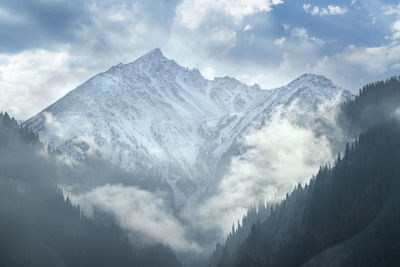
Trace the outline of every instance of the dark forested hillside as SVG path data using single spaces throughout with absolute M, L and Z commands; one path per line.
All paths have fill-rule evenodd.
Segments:
M 278 205 L 272 206 L 266 218 L 261 218 L 253 224 L 249 235 L 240 242 L 231 241 L 238 238 L 237 231 L 232 233 L 224 246 L 218 246 L 211 265 L 220 267 L 231 266 L 308 266 L 400 266 L 400 186 L 400 128 L 399 124 L 400 112 L 400 79 L 395 77 L 386 81 L 370 84 L 364 87 L 356 98 L 343 105 L 339 119 L 342 126 L 351 136 L 363 132 L 354 143 L 346 146 L 344 156 L 339 155 L 333 167 L 329 166 L 322 166 L 317 175 L 304 187 L 300 185 Z M 230 248 L 235 247 L 234 254 Z
M 229 266 L 232 264 L 236 254 L 241 244 L 247 237 L 250 232 L 253 225 L 265 220 L 270 215 L 273 210 L 274 206 L 269 204 L 266 207 L 265 204 L 261 202 L 257 207 L 255 206 L 248 209 L 247 214 L 243 216 L 242 220 L 237 222 L 237 226 L 233 225 L 232 230 L 227 237 L 224 244 L 217 243 L 216 247 L 211 258 L 210 266 L 213 267 L 220 265 L 225 266 Z
M 36 135 L 18 126 L 16 121 L 6 114 L 0 113 L 0 266 L 155 266 L 180 266 L 171 250 L 161 245 L 141 248 L 129 242 L 119 228 L 110 224 L 104 225 L 84 216 L 79 208 L 72 205 L 57 188 L 56 184 L 60 173 L 58 164 L 48 156 L 43 156 L 46 154 Z
M 400 266 L 400 201 L 398 193 L 400 189 L 400 166 L 398 162 L 400 158 L 400 127 L 396 124 L 375 127 L 359 137 L 358 141 L 346 148 L 346 152 L 343 158 L 338 158 L 334 167 L 324 166 L 306 187 L 297 187 L 286 199 L 273 209 L 270 216 L 263 222 L 254 224 L 248 237 L 233 260 L 226 260 L 223 255 L 218 266 L 359 266 Z
M 365 131 L 370 127 L 377 124 L 390 121 L 396 118 L 400 117 L 400 77 L 393 77 L 385 81 L 380 81 L 368 84 L 362 88 L 357 96 L 352 100 L 343 104 L 341 113 L 339 117 L 343 130 L 344 129 L 348 131 L 353 135 L 357 135 L 361 132 Z

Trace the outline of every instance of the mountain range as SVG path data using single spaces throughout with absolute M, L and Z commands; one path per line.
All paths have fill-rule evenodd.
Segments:
M 343 102 L 353 97 L 350 92 L 336 85 L 324 76 L 306 73 L 297 78 L 285 86 L 273 89 L 262 89 L 257 84 L 250 86 L 230 77 L 217 77 L 212 80 L 205 79 L 198 69 L 188 69 L 165 57 L 160 49 L 156 48 L 129 64 L 119 64 L 102 73 L 97 74 L 36 115 L 24 122 L 23 126 L 29 128 L 38 134 L 41 142 L 69 157 L 74 162 L 79 162 L 91 155 L 97 155 L 117 166 L 132 173 L 141 173 L 145 170 L 155 171 L 170 188 L 177 208 L 183 208 L 188 200 L 198 197 L 212 181 L 224 155 L 247 133 L 266 124 L 277 111 L 285 110 L 286 116 L 303 123 L 322 116 L 320 106 L 327 102 L 337 101 Z

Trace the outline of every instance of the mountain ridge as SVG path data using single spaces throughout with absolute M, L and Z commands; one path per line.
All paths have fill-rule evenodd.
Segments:
M 301 105 L 314 117 L 318 111 L 318 105 L 326 101 L 330 101 L 339 96 L 341 102 L 352 97 L 348 91 L 333 84 L 332 81 L 320 75 L 304 74 L 285 86 L 269 90 L 262 89 L 257 85 L 249 86 L 231 77 L 217 77 L 212 80 L 205 79 L 198 69 L 188 69 L 165 57 L 160 49 L 156 48 L 131 63 L 114 66 L 102 73 L 97 74 L 33 117 L 22 124 L 38 133 L 41 141 L 78 161 L 93 153 L 97 153 L 122 168 L 134 171 L 140 168 L 156 168 L 165 179 L 174 193 L 178 206 L 183 206 L 187 199 L 199 193 L 200 189 L 209 183 L 207 177 L 236 140 L 255 126 L 259 128 L 268 120 L 279 106 Z

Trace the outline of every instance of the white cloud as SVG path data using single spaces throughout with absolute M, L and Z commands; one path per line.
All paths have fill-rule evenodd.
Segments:
M 306 29 L 304 28 L 297 28 L 297 27 L 292 29 L 291 34 L 292 36 L 297 37 L 303 39 L 309 39 L 308 33 Z
M 396 5 L 392 5 L 386 6 L 382 8 L 383 10 L 385 15 L 396 15 L 400 16 L 400 5 L 399 3 L 396 7 Z
M 254 26 L 244 22 L 246 18 L 260 12 L 270 12 L 275 5 L 283 4 L 283 0 L 183 0 L 176 7 L 167 49 L 173 51 L 176 55 L 190 54 L 190 61 L 188 56 L 182 56 L 184 65 L 186 60 L 190 64 L 199 65 L 198 61 L 203 61 L 206 56 L 209 60 L 214 52 L 221 56 L 235 48 L 241 37 L 237 34 L 241 32 L 249 32 Z M 255 37 L 250 36 L 250 40 Z M 178 61 L 180 58 L 175 57 Z M 198 59 L 195 58 L 198 54 Z
M 295 27 L 296 28 L 293 28 L 291 32 L 291 36 L 296 37 L 301 39 L 306 40 L 319 45 L 320 46 L 324 45 L 327 42 L 322 39 L 313 36 L 309 36 L 307 29 Z
M 395 21 L 392 25 L 391 28 L 392 32 L 393 30 L 393 34 L 392 38 L 395 39 L 400 39 L 400 20 Z
M 357 65 L 365 70 L 370 73 L 383 73 L 394 64 L 399 62 L 400 58 L 400 46 L 396 45 L 391 45 L 387 46 L 363 48 L 352 46 L 348 48 L 346 52 L 340 55 L 345 60 L 347 64 L 352 64 Z
M 288 31 L 291 27 L 291 26 L 287 24 L 284 24 L 282 25 L 285 30 Z
M 19 119 L 25 119 L 44 108 L 50 103 L 55 101 L 64 94 L 78 85 L 87 74 L 86 70 L 76 67 L 71 69 L 70 65 L 74 59 L 65 51 L 54 52 L 45 50 L 29 50 L 13 55 L 0 55 L 0 109 L 10 112 L 14 116 Z
M 347 13 L 347 9 L 343 7 L 332 5 L 328 5 L 327 7 L 311 6 L 311 4 L 305 4 L 304 3 L 303 8 L 307 13 L 309 13 L 313 15 L 318 15 L 322 16 L 327 15 L 341 15 Z
M 172 211 L 167 207 L 162 198 L 152 193 L 133 187 L 127 187 L 120 185 L 113 185 L 107 184 L 85 193 L 75 194 L 68 192 L 68 188 L 64 187 L 70 197 L 72 202 L 80 205 L 86 215 L 92 216 L 94 209 L 98 209 L 113 215 L 122 228 L 130 232 L 132 238 L 142 237 L 140 241 L 153 243 L 154 242 L 170 245 L 174 249 L 178 251 L 198 251 L 199 247 L 194 243 L 187 240 L 185 236 L 185 229 L 182 225 L 173 215 Z
M 277 46 L 282 46 L 286 40 L 286 38 L 284 37 L 282 37 L 277 39 L 274 41 L 274 44 Z
M 305 4 L 304 3 L 303 8 L 307 13 L 311 7 L 311 4 Z
M 311 71 L 323 74 L 333 78 L 336 82 L 343 83 L 350 81 L 353 81 L 351 89 L 357 89 L 364 85 L 365 83 L 388 78 L 391 75 L 398 75 L 396 71 L 399 65 L 400 59 L 400 45 L 393 41 L 392 43 L 385 45 L 373 47 L 366 47 L 350 46 L 339 52 L 331 56 L 325 56 L 318 60 L 312 68 Z
M 215 43 L 221 45 L 234 46 L 236 42 L 236 37 L 237 35 L 235 31 L 225 27 L 216 27 L 216 28 L 211 29 L 209 42 L 211 43 Z
M 176 18 L 181 25 L 192 30 L 198 28 L 200 24 L 204 21 L 209 14 L 214 12 L 223 14 L 228 16 L 237 24 L 241 23 L 244 17 L 260 12 L 267 12 L 271 11 L 274 5 L 282 4 L 283 0 L 184 0 L 176 7 Z
M 215 70 L 210 66 L 208 66 L 202 69 L 201 70 L 202 75 L 207 79 L 208 79 L 212 80 L 215 76 Z
M 52 132 L 56 137 L 60 138 L 64 138 L 66 133 L 65 132 L 66 130 L 64 126 L 54 117 L 52 113 L 48 112 L 43 112 L 46 127 L 49 127 L 51 133 Z
M 311 14 L 314 15 L 318 15 L 320 12 L 320 8 L 318 6 L 314 6 L 311 11 Z
M 320 15 L 339 15 L 347 13 L 347 10 L 348 9 L 337 6 L 330 5 L 326 8 L 323 8 Z
M 348 47 L 345 51 L 334 56 L 330 62 L 330 63 L 338 66 L 344 66 L 352 68 L 360 68 L 369 73 L 373 74 L 380 73 L 384 73 L 394 65 L 400 61 L 400 45 L 394 43 L 385 46 L 373 47 L 368 47 L 368 48 L 352 46 Z M 328 57 L 323 63 L 328 63 Z M 337 65 L 339 60 L 339 65 L 338 65 Z
M 400 4 L 396 5 L 390 5 L 382 7 L 383 13 L 383 14 L 387 16 L 396 15 L 393 17 L 397 18 L 392 23 L 390 26 L 390 30 L 393 32 L 392 36 L 387 36 L 384 38 L 393 40 L 400 39 Z
M 250 148 L 243 154 L 232 159 L 229 173 L 222 180 L 218 186 L 217 193 L 206 201 L 196 212 L 199 227 L 210 228 L 216 227 L 222 229 L 225 233 L 229 232 L 232 223 L 243 216 L 249 207 L 261 201 L 279 201 L 299 183 L 306 183 L 318 169 L 320 165 L 331 161 L 332 155 L 329 142 L 325 136 L 316 136 L 311 129 L 298 126 L 283 116 L 284 108 L 282 112 L 278 112 L 265 127 L 259 130 L 255 130 L 244 137 L 243 143 Z M 323 104 L 321 108 L 321 114 L 325 113 L 327 108 L 333 108 L 332 106 Z M 289 110 L 299 108 L 293 105 Z M 326 118 L 328 122 L 332 118 Z
M 249 24 L 248 24 L 244 26 L 246 27 L 243 28 L 243 31 L 248 31 L 252 29 L 254 27 Z
M 400 108 L 397 108 L 394 113 L 394 115 L 398 118 L 396 119 L 400 119 Z

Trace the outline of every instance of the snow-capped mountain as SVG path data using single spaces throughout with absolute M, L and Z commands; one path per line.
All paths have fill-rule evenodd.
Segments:
M 296 102 L 304 111 L 315 114 L 319 104 L 339 97 L 341 101 L 350 98 L 351 94 L 342 88 L 334 85 L 329 79 L 319 75 L 305 74 L 283 87 L 270 90 L 263 90 L 257 85 L 249 86 L 233 78 L 227 77 L 206 80 L 197 69 L 188 69 L 165 57 L 159 49 L 155 49 L 131 63 L 114 66 L 108 70 L 93 77 L 35 116 L 23 123 L 39 134 L 41 141 L 79 161 L 91 153 L 97 152 L 104 158 L 123 168 L 134 172 L 139 168 L 156 168 L 174 191 L 177 206 L 182 206 L 186 199 L 193 195 L 210 182 L 206 179 L 223 155 L 240 136 L 253 127 L 258 127 L 267 121 L 278 106 L 289 106 Z

